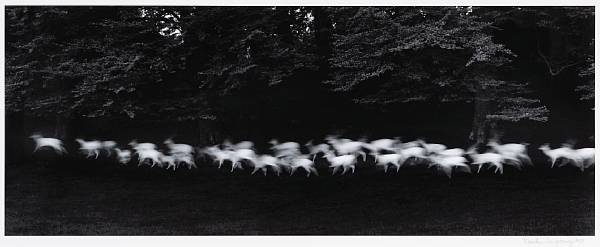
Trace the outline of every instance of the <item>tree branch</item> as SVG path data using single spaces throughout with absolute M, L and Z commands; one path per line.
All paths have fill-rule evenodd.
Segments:
M 543 60 L 547 67 L 550 75 L 553 77 L 559 75 L 563 70 L 576 65 L 580 63 L 581 62 L 577 62 L 566 65 L 559 68 L 556 72 L 554 71 L 553 70 L 551 65 L 546 56 L 545 57 L 541 51 L 539 44 L 539 40 L 538 40 L 536 49 L 538 54 Z

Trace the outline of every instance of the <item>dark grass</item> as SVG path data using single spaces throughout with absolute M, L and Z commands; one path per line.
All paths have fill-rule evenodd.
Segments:
M 579 173 L 569 169 L 554 169 L 536 168 L 521 172 L 507 170 L 504 176 L 489 174 L 456 176 L 450 182 L 442 176 L 433 176 L 427 171 L 416 169 L 402 169 L 399 174 L 383 174 L 372 169 L 359 167 L 356 174 L 344 177 L 322 174 L 318 177 L 289 176 L 275 177 L 251 176 L 246 172 L 237 170 L 234 174 L 205 165 L 194 171 L 167 172 L 163 170 L 132 167 L 119 167 L 113 164 L 79 161 L 69 165 L 47 165 L 31 162 L 24 164 L 6 164 L 6 235 L 439 235 L 594 235 L 594 172 Z

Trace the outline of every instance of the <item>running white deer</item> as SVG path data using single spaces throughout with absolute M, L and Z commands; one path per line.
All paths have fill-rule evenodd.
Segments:
M 110 157 L 112 154 L 112 150 L 114 150 L 116 148 L 117 144 L 115 141 L 109 140 L 107 141 L 102 141 L 101 146 L 103 148 L 101 149 L 105 151 L 108 157 Z
M 128 164 L 131 159 L 131 151 L 129 150 L 122 150 L 118 148 L 115 148 L 116 156 L 117 154 L 117 159 L 120 164 L 124 165 Z
M 218 168 L 222 168 L 221 167 L 224 162 L 228 160 L 232 162 L 233 162 L 232 159 L 234 152 L 230 150 L 223 150 L 219 149 L 217 145 L 213 146 L 212 146 L 205 148 L 204 153 L 208 154 L 210 156 L 214 159 L 214 161 L 218 162 Z
M 578 156 L 582 159 L 584 166 L 584 168 L 588 168 L 594 166 L 595 162 L 595 148 L 582 148 L 580 149 L 576 149 L 575 151 Z
M 394 147 L 395 150 L 401 149 L 405 149 L 413 147 L 421 147 L 421 144 L 423 141 L 419 139 L 419 140 L 412 141 L 404 143 L 398 142 Z
M 163 164 L 161 160 L 161 153 L 158 151 L 154 149 L 140 149 L 136 151 L 136 152 L 139 158 L 138 165 L 138 167 L 145 163 L 146 159 L 151 161 L 151 167 L 153 167 L 158 164 L 160 166 Z
M 431 143 L 427 143 L 421 139 L 419 139 L 415 141 L 420 144 L 425 150 L 427 155 L 441 152 L 442 151 L 447 149 L 447 147 L 445 145 L 441 144 Z
M 349 139 L 336 139 L 338 138 L 331 136 L 327 136 L 326 139 L 340 155 L 358 154 L 359 155 L 363 157 L 363 161 L 366 161 L 366 154 L 362 149 L 365 145 L 365 143 L 360 141 L 353 141 Z
M 270 168 L 275 172 L 278 177 L 281 173 L 281 169 L 279 165 L 279 161 L 277 158 L 270 155 L 259 155 L 253 162 L 254 167 L 252 173 L 250 174 L 254 175 L 257 171 L 261 170 L 264 176 L 268 175 L 267 174 L 268 168 Z
M 172 139 L 170 138 L 169 138 L 163 142 L 169 149 L 169 154 L 175 154 L 182 155 L 180 154 L 188 155 L 192 155 L 194 151 L 193 147 L 191 145 L 185 144 L 178 144 L 174 143 Z
M 136 140 L 132 140 L 129 144 L 134 150 L 137 150 L 135 152 L 138 156 L 138 166 L 140 166 L 146 162 L 146 160 L 150 160 L 151 162 L 151 167 L 153 167 L 158 164 L 160 166 L 162 165 L 161 158 L 161 154 L 160 152 L 156 150 L 156 145 L 152 143 L 137 143 L 137 141 Z
M 571 164 L 578 168 L 582 171 L 585 169 L 582 158 L 570 147 L 564 146 L 560 148 L 552 149 L 550 148 L 549 144 L 545 144 L 539 147 L 539 148 L 544 154 L 550 158 L 551 162 L 551 168 L 553 168 L 556 162 L 560 158 L 566 159 L 567 164 Z M 563 166 L 564 162 L 558 165 Z
M 376 155 L 375 158 L 375 165 L 378 166 L 383 166 L 384 168 L 384 172 L 387 173 L 389 167 L 389 163 L 396 167 L 396 171 L 397 173 L 402 165 L 399 161 L 400 161 L 402 157 L 400 154 L 394 153 L 392 154 L 386 154 Z
M 35 146 L 33 151 L 34 153 L 41 149 L 42 148 L 49 148 L 53 150 L 55 152 L 60 155 L 67 153 L 66 149 L 64 148 L 63 143 L 61 140 L 54 138 L 46 138 L 38 134 L 34 134 L 30 136 L 34 141 L 35 142 Z
M 166 165 L 166 170 L 169 170 L 171 167 L 175 172 L 177 165 L 176 160 L 174 156 L 172 155 L 166 155 L 160 152 L 159 153 L 159 162 L 158 166 L 162 168 Z
M 151 150 L 156 149 L 156 145 L 152 143 L 137 143 L 137 142 L 134 138 L 128 145 L 132 146 L 131 147 L 137 151 L 142 150 Z
M 451 179 L 454 169 L 458 169 L 471 174 L 471 170 L 465 158 L 460 156 L 443 156 L 435 155 L 430 157 L 431 162 L 428 167 L 436 166 L 440 170 L 450 179 Z
M 256 158 L 256 153 L 251 149 L 240 149 L 233 151 L 234 152 L 230 155 L 230 159 L 232 162 L 231 172 L 235 172 L 234 171 L 236 168 L 243 169 L 241 161 L 245 161 L 250 162 L 254 166 L 253 162 Z
M 299 149 L 300 147 L 300 145 L 298 143 L 294 142 L 289 142 L 279 143 L 277 139 L 272 139 L 268 142 L 272 145 L 271 148 L 273 150 L 278 150 L 295 149 Z
M 325 154 L 326 153 L 331 151 L 331 149 L 329 145 L 324 143 L 313 145 L 312 141 L 310 141 L 304 145 L 309 149 L 309 155 L 312 156 L 312 161 L 314 162 L 315 159 L 319 153 Z
M 80 148 L 79 148 L 82 153 L 86 155 L 86 158 L 94 157 L 96 159 L 98 158 L 100 151 L 102 148 L 102 144 L 101 142 L 96 140 L 90 141 L 86 141 L 82 139 L 78 138 L 74 140 L 76 140 L 80 145 Z
M 191 145 L 185 144 L 178 144 L 174 143 L 172 139 L 169 138 L 163 142 L 169 149 L 169 153 L 174 159 L 176 164 L 182 163 L 187 165 L 188 169 L 197 168 L 194 159 L 193 152 L 194 154 L 194 149 Z
M 252 149 L 254 147 L 254 143 L 250 141 L 242 141 L 233 145 L 233 149 Z
M 272 145 L 270 148 L 274 153 L 275 157 L 282 158 L 280 157 L 285 157 L 296 156 L 301 154 L 300 149 L 300 144 L 299 144 L 295 142 L 289 142 L 279 143 L 277 139 L 273 139 L 268 142 Z
M 302 155 L 292 159 L 289 165 L 291 169 L 290 174 L 291 177 L 299 167 L 300 168 L 306 171 L 306 175 L 308 177 L 312 174 L 319 175 L 318 172 L 314 166 L 314 162 L 312 160 L 308 159 L 310 157 L 306 155 Z
M 411 147 L 407 148 L 401 148 L 396 150 L 396 153 L 400 154 L 401 158 L 398 162 L 401 166 L 402 165 L 408 160 L 412 158 L 423 159 L 427 159 L 426 154 L 426 149 L 421 147 Z
M 440 156 L 453 157 L 462 156 L 465 154 L 465 150 L 464 150 L 460 148 L 451 148 L 453 149 L 448 149 L 437 152 L 436 155 Z
M 193 168 L 197 168 L 194 157 L 192 154 L 171 154 L 171 156 L 173 156 L 175 160 L 176 165 L 185 164 L 188 169 L 190 170 Z
M 399 139 L 380 139 L 372 141 L 369 143 L 365 143 L 364 147 L 370 150 L 371 154 L 377 154 L 381 152 L 382 151 L 388 151 L 393 152 L 394 148 L 397 144 L 399 141 Z
M 275 157 L 280 158 L 292 158 L 301 155 L 301 153 L 300 149 L 283 149 L 281 150 L 276 150 L 273 152 Z
M 351 170 L 353 174 L 355 171 L 355 165 L 357 161 L 356 157 L 355 155 L 347 154 L 339 156 L 335 156 L 332 152 L 325 154 L 324 157 L 328 160 L 330 164 L 329 168 L 333 168 L 332 173 L 334 176 L 341 167 L 343 170 L 341 174 L 342 175 L 343 175 L 349 170 Z
M 522 165 L 523 161 L 528 165 L 532 165 L 532 162 L 530 158 L 527 154 L 527 144 L 515 143 L 500 144 L 494 140 L 490 140 L 487 145 L 491 147 L 494 151 L 502 155 L 511 160 L 517 160 L 517 165 L 520 166 Z
M 484 153 L 480 154 L 477 152 L 475 147 L 470 147 L 466 152 L 473 160 L 472 164 L 477 165 L 478 167 L 477 173 L 479 173 L 483 165 L 488 164 L 495 168 L 494 173 L 498 173 L 503 174 L 504 169 L 503 165 L 506 160 L 511 160 L 511 157 L 505 157 L 497 153 L 489 152 Z M 511 161 L 517 161 L 516 159 Z

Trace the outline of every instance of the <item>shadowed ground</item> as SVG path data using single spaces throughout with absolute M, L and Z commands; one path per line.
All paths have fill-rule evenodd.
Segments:
M 205 165 L 194 171 L 167 172 L 159 169 L 125 167 L 99 162 L 79 161 L 69 165 L 6 164 L 6 235 L 282 235 L 546 235 L 594 235 L 594 172 L 581 174 L 567 168 L 551 170 L 539 168 L 519 173 L 508 169 L 503 177 L 490 174 L 456 176 L 451 182 L 441 176 L 437 177 L 418 169 L 403 169 L 398 173 L 383 174 L 370 168 L 358 167 L 357 174 L 345 177 L 332 176 L 322 167 L 320 177 L 286 176 L 276 177 L 250 176 L 247 171 L 237 171 L 233 174 Z

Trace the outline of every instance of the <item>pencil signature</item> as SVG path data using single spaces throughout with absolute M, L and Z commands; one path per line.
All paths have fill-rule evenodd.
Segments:
M 526 244 L 531 245 L 547 246 L 558 247 L 574 247 L 583 244 L 585 240 L 582 238 L 553 238 L 541 237 L 537 237 L 535 238 L 523 238 L 523 242 Z

